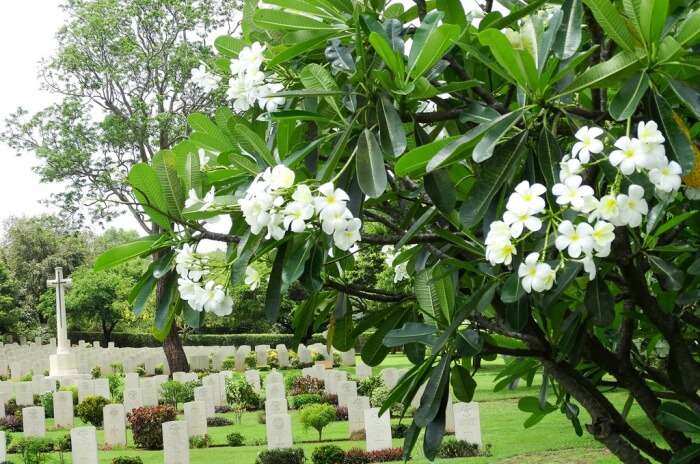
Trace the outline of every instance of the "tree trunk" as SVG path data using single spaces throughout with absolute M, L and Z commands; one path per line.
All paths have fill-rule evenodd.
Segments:
M 178 329 L 175 320 L 172 324 L 170 331 L 163 344 L 163 348 L 168 362 L 170 372 L 189 372 L 190 368 L 183 347 L 178 331 Z

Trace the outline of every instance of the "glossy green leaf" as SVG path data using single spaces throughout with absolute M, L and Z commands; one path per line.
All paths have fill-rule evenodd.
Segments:
M 627 73 L 634 71 L 640 67 L 640 60 L 634 53 L 624 51 L 617 54 L 607 61 L 598 64 L 591 67 L 578 76 L 565 90 L 562 95 L 580 91 L 587 88 L 601 86 L 606 80 L 619 77 Z
M 684 83 L 677 80 L 669 79 L 668 82 L 669 86 L 676 95 L 682 104 L 683 104 L 694 114 L 696 118 L 700 119 L 700 91 L 690 87 Z
M 357 178 L 361 189 L 368 196 L 372 198 L 379 197 L 385 191 L 387 184 L 387 179 L 382 150 L 374 134 L 369 129 L 365 129 L 359 137 L 356 152 L 356 158 L 355 162 Z
M 554 44 L 554 52 L 559 59 L 564 60 L 571 58 L 577 51 L 581 43 L 582 33 L 581 22 L 582 24 L 583 10 L 581 0 L 565 0 L 562 6 L 563 17 L 562 18 L 562 23 L 556 36 Z
M 277 9 L 258 8 L 253 16 L 255 24 L 262 29 L 271 30 L 303 30 L 332 31 L 344 28 L 341 24 L 328 24 L 310 17 Z
M 669 0 L 640 0 L 641 7 L 639 11 L 639 24 L 642 35 L 648 44 L 652 44 L 657 42 L 662 34 L 668 13 L 669 7 Z
M 305 66 L 299 74 L 300 79 L 305 88 L 311 91 L 338 92 L 339 90 L 337 83 L 328 70 L 322 66 L 316 63 L 312 63 Z M 342 114 L 335 98 L 333 95 L 328 95 L 324 97 L 328 103 L 338 114 Z
M 601 327 L 609 326 L 613 322 L 615 315 L 615 305 L 613 297 L 603 277 L 598 275 L 594 280 L 588 283 L 584 300 L 585 306 L 589 313 L 594 324 Z
M 489 128 L 484 132 L 483 136 L 473 149 L 472 158 L 475 162 L 480 163 L 492 157 L 495 148 L 501 139 L 505 137 L 509 130 L 515 125 L 522 115 L 522 111 L 515 111 L 505 115 L 492 122 Z
M 219 53 L 224 56 L 230 58 L 236 58 L 241 50 L 245 47 L 245 43 L 243 40 L 226 35 L 217 37 L 214 42 L 214 46 Z
M 558 272 L 556 283 L 553 289 L 546 293 L 542 303 L 543 308 L 548 308 L 558 301 L 561 296 L 572 283 L 580 272 L 582 268 L 582 263 L 574 261 L 568 261 L 563 270 Z
M 185 195 L 182 184 L 177 174 L 177 166 L 175 153 L 169 150 L 160 150 L 153 158 L 152 163 L 158 177 L 169 216 L 175 219 L 180 219 L 185 200 Z
M 600 26 L 608 37 L 610 37 L 618 46 L 627 51 L 633 50 L 636 41 L 626 26 L 624 17 L 619 13 L 614 4 L 607 0 L 583 0 L 585 4 L 589 7 L 594 16 L 596 21 Z
M 456 364 L 452 366 L 450 379 L 451 381 L 452 388 L 457 399 L 462 402 L 471 402 L 473 398 L 476 387 L 476 382 L 467 369 L 459 365 Z
M 311 250 L 314 244 L 308 237 L 301 235 L 293 240 L 292 242 L 288 242 L 286 252 L 289 257 L 286 257 L 282 273 L 282 280 L 285 286 L 289 286 L 302 276 L 304 270 L 305 264 L 310 255 Z
M 267 66 L 272 67 L 285 63 L 301 55 L 306 54 L 323 46 L 329 38 L 335 35 L 333 32 L 325 32 L 313 37 L 310 39 L 297 43 L 281 51 L 274 56 L 267 62 Z
M 402 346 L 411 343 L 420 343 L 428 345 L 432 345 L 434 343 L 436 330 L 435 326 L 427 324 L 415 322 L 406 322 L 401 328 L 392 330 L 387 333 L 383 341 L 384 345 L 390 348 Z
M 642 98 L 646 93 L 649 87 L 650 80 L 645 73 L 641 73 L 626 81 L 619 92 L 610 100 L 609 109 L 610 115 L 616 120 L 620 121 L 625 120 L 634 114 Z
M 399 61 L 404 59 L 397 55 L 389 43 L 383 35 L 376 32 L 371 32 L 368 38 L 370 43 L 376 52 L 382 59 L 388 68 L 401 79 L 403 79 L 404 65 Z
M 673 430 L 688 433 L 700 433 L 700 415 L 699 415 L 687 407 L 678 403 L 666 401 L 662 403 L 658 410 L 657 419 L 663 425 Z
M 172 230 L 171 220 L 168 216 L 168 207 L 156 172 L 152 167 L 145 163 L 139 163 L 132 166 L 129 172 L 128 180 L 134 195 L 141 205 L 151 220 L 166 230 Z
M 683 130 L 681 125 L 675 116 L 670 104 L 660 94 L 653 92 L 653 99 L 657 116 L 656 120 L 660 123 L 660 128 L 664 134 L 666 139 L 666 143 L 670 146 L 673 157 L 680 165 L 684 173 L 688 173 L 694 168 L 695 162 L 695 155 L 690 142 Z
M 258 157 L 262 160 L 269 166 L 273 166 L 277 164 L 272 153 L 262 138 L 245 124 L 236 124 L 233 129 L 233 131 L 236 136 L 236 140 L 241 149 L 253 156 Z
M 446 169 L 441 169 L 427 174 L 424 178 L 424 184 L 425 190 L 435 206 L 441 211 L 446 214 L 451 214 L 455 207 L 456 203 L 456 192 L 452 181 Z
M 451 359 L 448 354 L 443 353 L 437 366 L 433 368 L 430 378 L 427 384 L 419 407 L 414 415 L 414 421 L 420 426 L 425 426 L 433 420 L 438 413 L 440 406 L 439 396 L 448 384 L 450 375 L 450 363 Z
M 536 157 L 537 163 L 547 184 L 545 185 L 555 185 L 559 179 L 559 164 L 563 156 L 561 148 L 555 137 L 547 127 L 543 127 L 540 133 L 537 146 Z
M 414 79 L 416 79 L 424 74 L 434 66 L 445 54 L 453 45 L 460 35 L 460 27 L 453 24 L 443 24 L 431 32 L 424 43 L 420 48 L 417 55 L 413 61 L 409 56 L 408 69 L 408 75 Z M 413 49 L 416 45 L 415 41 L 410 54 L 413 55 Z
M 377 104 L 377 117 L 379 124 L 379 137 L 382 149 L 387 153 L 396 157 L 400 155 L 405 151 L 407 144 L 406 135 L 400 117 L 391 100 L 385 96 L 381 96 Z
M 516 82 L 523 88 L 531 91 L 536 89 L 538 84 L 538 75 L 537 68 L 532 56 L 528 51 L 514 49 L 510 42 L 503 32 L 499 30 L 490 28 L 479 32 L 479 41 L 490 48 L 491 52 L 496 60 L 501 66 L 512 78 Z
M 114 246 L 97 257 L 93 268 L 97 271 L 107 269 L 153 251 L 155 245 L 159 237 L 146 237 L 120 245 Z
M 649 254 L 647 258 L 652 270 L 659 276 L 661 277 L 668 288 L 674 291 L 678 291 L 682 289 L 685 275 L 683 271 L 665 260 L 657 256 Z
M 427 144 L 419 146 L 407 152 L 401 156 L 394 166 L 395 171 L 398 176 L 417 176 L 424 173 L 429 162 L 436 154 L 446 146 L 455 141 L 460 136 L 453 136 L 442 139 L 439 139 Z
M 680 25 L 674 37 L 681 46 L 686 47 L 694 46 L 696 44 L 700 41 L 700 9 L 693 10 Z

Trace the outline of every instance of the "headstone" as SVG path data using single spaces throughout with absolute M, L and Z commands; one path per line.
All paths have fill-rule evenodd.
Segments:
M 260 375 L 259 371 L 255 370 L 245 370 L 245 377 L 246 381 L 252 386 L 255 391 L 259 393 L 261 390 L 261 384 Z
M 298 347 L 297 352 L 299 360 L 299 363 L 303 365 L 308 365 L 312 363 L 312 358 L 310 350 L 304 345 L 300 344 Z
M 475 402 L 466 403 L 460 402 L 454 404 L 455 438 L 458 440 L 463 440 L 481 447 L 482 443 L 481 438 L 479 403 Z
M 448 393 L 448 398 L 446 406 L 445 427 L 445 434 L 455 434 L 455 426 L 454 405 L 452 399 L 452 395 Z
M 94 396 L 100 396 L 108 400 L 111 400 L 111 394 L 108 379 L 104 378 L 100 378 L 93 380 L 94 386 Z
M 108 349 L 114 349 L 116 347 L 115 342 L 108 342 Z
M 350 349 L 350 350 L 343 352 L 341 352 L 341 362 L 343 366 L 355 366 L 355 364 L 356 354 L 354 349 Z
M 266 416 L 270 416 L 288 413 L 288 407 L 286 399 L 280 398 L 274 399 L 267 399 L 265 402 L 265 412 Z
M 0 431 L 0 462 L 5 462 L 6 460 L 6 435 L 4 431 Z
M 140 381 L 141 398 L 143 406 L 157 406 L 159 397 L 157 385 L 152 377 L 148 378 L 141 378 Z
M 214 406 L 218 406 L 222 405 L 222 397 L 220 389 L 220 378 L 218 374 L 211 374 L 203 377 L 202 380 L 203 386 L 208 387 L 208 392 L 211 397 L 211 401 Z
M 283 385 L 284 383 L 284 376 L 278 371 L 274 369 L 267 375 L 267 376 L 265 380 L 266 385 L 273 384 L 278 384 Z
M 89 379 L 79 379 L 77 382 L 78 393 L 79 403 L 82 403 L 87 397 L 95 395 L 94 385 L 95 386 L 93 381 Z
M 264 345 L 259 345 L 255 347 L 256 362 L 257 366 L 267 366 L 267 352 L 270 346 Z
M 266 383 L 266 399 L 285 399 L 285 388 L 283 384 L 275 383 Z
M 289 354 L 287 347 L 283 344 L 276 345 L 276 350 L 278 358 L 278 363 L 281 368 L 290 367 Z
M 246 369 L 245 359 L 251 348 L 247 346 L 240 346 L 235 355 L 235 367 L 236 371 L 241 372 L 245 371 Z
M 385 385 L 389 389 L 393 389 L 396 385 L 398 383 L 400 374 L 397 368 L 387 368 L 381 371 L 381 375 Z
M 95 427 L 91 426 L 87 426 L 83 427 L 78 427 L 71 430 L 71 447 L 72 449 L 71 456 L 73 464 L 98 464 L 98 457 L 96 433 Z
M 33 396 L 32 382 L 20 382 L 15 385 L 15 396 L 16 402 L 18 406 L 30 406 L 34 405 Z
M 392 448 L 392 439 L 390 417 L 388 410 L 382 416 L 378 416 L 379 408 L 371 408 L 364 411 L 365 424 L 366 446 L 367 451 L 377 451 Z
M 45 420 L 45 411 L 43 407 L 39 406 L 27 407 L 22 409 L 23 429 L 23 435 L 26 437 L 44 437 L 46 433 Z
M 69 391 L 59 391 L 53 394 L 54 423 L 57 428 L 64 428 L 71 429 L 74 424 L 74 415 L 73 394 Z
M 344 381 L 339 383 L 337 387 L 338 405 L 342 407 L 348 407 L 351 400 L 357 397 L 357 383 L 353 381 Z
M 215 406 L 213 403 L 211 395 L 208 387 L 201 386 L 203 387 L 196 387 L 194 390 L 194 397 L 195 401 L 200 401 L 204 403 L 206 407 L 206 417 L 214 417 L 215 413 Z
M 188 433 L 188 427 L 186 421 L 170 421 L 162 424 L 163 440 L 163 448 L 164 464 L 190 464 L 190 455 Z
M 289 448 L 293 446 L 291 423 L 291 418 L 289 414 L 280 414 L 278 415 L 274 415 L 266 416 L 266 427 L 267 445 L 268 449 Z
M 197 371 L 205 371 L 209 369 L 209 359 L 207 355 L 193 355 L 190 360 L 190 366 L 192 370 Z
M 143 405 L 142 397 L 140 388 L 131 388 L 129 389 L 125 389 L 123 395 L 124 406 L 126 413 L 130 412 L 134 409 L 142 407 Z
M 349 436 L 351 440 L 365 440 L 365 423 L 364 414 L 365 410 L 370 409 L 369 397 L 363 396 L 357 396 L 350 400 L 348 407 Z
M 103 407 L 104 429 L 104 444 L 111 446 L 126 446 L 126 424 L 125 409 L 122 404 L 110 404 Z
M 139 387 L 139 383 L 140 383 L 138 374 L 131 372 L 125 374 L 124 383 L 124 388 L 127 389 L 135 389 Z
M 208 431 L 207 424 L 207 418 L 206 403 L 202 401 L 194 401 L 190 402 L 184 403 L 184 414 L 187 425 L 188 435 L 189 437 L 206 435 Z

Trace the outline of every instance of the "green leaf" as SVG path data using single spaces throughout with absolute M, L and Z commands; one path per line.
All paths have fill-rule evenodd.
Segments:
M 272 57 L 266 65 L 271 68 L 293 59 L 301 55 L 307 54 L 316 49 L 324 45 L 328 39 L 336 35 L 332 32 L 330 33 L 322 33 L 312 38 L 295 44 L 283 50 Z
M 93 267 L 97 271 L 107 269 L 132 259 L 141 255 L 149 253 L 154 250 L 154 246 L 158 241 L 159 237 L 145 237 L 137 240 L 113 247 L 98 256 Z
M 198 197 L 202 198 L 203 194 L 202 175 L 200 167 L 200 162 L 198 154 L 193 152 L 191 152 L 186 155 L 184 170 L 185 187 L 187 191 L 194 190 Z
M 406 316 L 406 312 L 400 307 L 395 309 L 388 314 L 383 313 L 380 324 L 372 335 L 369 336 L 361 352 L 361 357 L 364 363 L 370 366 L 376 366 L 384 360 L 389 352 L 389 349 L 383 343 L 384 338 L 388 332 L 400 324 Z
M 253 17 L 256 25 L 262 29 L 271 30 L 305 30 L 334 31 L 346 28 L 341 24 L 328 24 L 309 17 L 277 9 L 258 8 L 255 12 Z
M 581 0 L 565 0 L 562 6 L 563 17 L 561 26 L 557 33 L 554 45 L 554 52 L 560 60 L 565 60 L 571 58 L 577 51 L 581 43 L 582 31 L 581 25 L 583 14 L 583 10 Z
M 514 303 L 518 301 L 526 295 L 525 291 L 520 283 L 520 279 L 517 273 L 511 273 L 506 280 L 501 290 L 500 294 L 500 298 L 502 302 L 507 303 Z
M 677 80 L 669 79 L 667 82 L 682 104 L 683 104 L 693 113 L 696 118 L 700 119 L 700 92 L 692 88 Z
M 629 31 L 624 18 L 610 1 L 606 0 L 583 0 L 585 4 L 589 7 L 594 16 L 596 21 L 600 26 L 608 37 L 609 37 L 619 46 L 624 50 L 629 51 L 633 50 L 636 42 L 633 35 Z
M 220 152 L 231 151 L 234 147 L 232 143 L 221 128 L 214 123 L 208 116 L 202 113 L 193 113 L 188 116 L 188 122 L 189 124 L 195 132 L 195 134 L 200 136 L 199 140 L 203 142 L 209 147 Z
M 376 52 L 382 59 L 388 68 L 401 80 L 403 80 L 404 66 L 402 62 L 403 58 L 394 51 L 384 35 L 376 32 L 371 32 L 368 38 L 370 43 Z
M 683 271 L 675 266 L 659 257 L 652 255 L 647 255 L 647 258 L 652 270 L 658 275 L 663 278 L 664 282 L 668 288 L 674 291 L 678 291 L 682 289 L 685 275 Z
M 454 310 L 454 286 L 451 273 L 445 271 L 442 266 L 437 265 L 434 267 L 425 269 L 416 275 L 414 289 L 419 306 L 424 311 L 441 324 L 446 325 L 452 318 L 452 314 Z
M 419 54 L 430 36 L 438 27 L 440 21 L 445 14 L 439 10 L 430 10 L 425 16 L 416 30 L 413 36 L 413 44 L 410 51 L 408 59 L 409 65 L 416 62 Z M 402 19 L 404 23 L 406 21 Z
M 537 147 L 536 158 L 538 165 L 547 185 L 553 185 L 558 182 L 559 164 L 563 156 L 562 150 L 554 136 L 549 129 L 543 126 L 542 130 L 539 137 Z
M 408 73 L 414 80 L 421 76 L 433 67 L 445 54 L 454 44 L 460 35 L 460 27 L 453 24 L 443 24 L 429 34 L 424 44 L 422 44 L 414 60 L 410 59 L 413 54 L 413 49 L 416 45 L 415 38 L 408 64 Z
M 448 385 L 450 374 L 450 365 L 451 359 L 450 355 L 443 352 L 440 361 L 433 370 L 427 384 L 419 407 L 414 415 L 415 422 L 420 426 L 426 426 L 435 418 L 439 411 L 441 403 L 438 399 L 446 386 Z
M 309 90 L 314 91 L 337 92 L 339 89 L 337 84 L 328 70 L 322 66 L 316 63 L 312 63 L 305 66 L 300 73 L 299 77 L 304 87 Z M 342 117 L 342 114 L 334 96 L 326 96 L 325 99 L 334 110 Z
M 598 64 L 591 67 L 578 76 L 564 91 L 560 96 L 576 92 L 591 87 L 602 86 L 605 80 L 615 78 L 638 69 L 640 65 L 640 59 L 632 52 L 623 51 L 617 54 L 607 61 Z
M 460 402 L 471 402 L 473 398 L 476 387 L 476 382 L 467 369 L 459 365 L 456 364 L 452 366 L 451 373 L 451 384 L 455 395 Z
M 480 163 L 492 157 L 494 149 L 498 143 L 516 123 L 524 113 L 521 111 L 515 111 L 500 117 L 494 121 L 486 131 L 481 139 L 475 147 L 472 153 L 472 158 L 475 162 Z
M 427 345 L 432 345 L 435 340 L 436 328 L 434 326 L 423 323 L 413 322 L 406 322 L 401 328 L 392 330 L 387 333 L 383 341 L 384 345 L 390 348 L 402 346 L 411 343 L 421 343 Z
M 653 92 L 653 98 L 658 119 L 667 143 L 670 147 L 675 159 L 680 165 L 684 173 L 688 173 L 693 170 L 695 163 L 695 155 L 689 139 L 683 131 L 684 124 L 680 117 L 676 117 L 670 105 L 660 94 Z
M 169 215 L 176 219 L 181 218 L 181 211 L 184 205 L 185 197 L 182 186 L 177 174 L 177 166 L 175 153 L 169 150 L 160 150 L 153 158 L 152 162 L 159 180 Z
M 528 3 L 526 6 L 513 10 L 506 16 L 489 23 L 484 29 L 487 27 L 497 29 L 502 29 L 511 25 L 528 15 L 532 12 L 540 8 L 545 2 L 545 0 L 535 0 Z
M 533 91 L 537 88 L 538 82 L 538 74 L 536 65 L 531 54 L 525 50 L 518 50 L 514 49 L 505 34 L 499 30 L 490 28 L 479 32 L 479 42 L 489 47 L 495 59 L 512 78 L 516 82 L 523 88 Z
M 609 109 L 610 114 L 615 120 L 620 121 L 625 120 L 634 114 L 642 98 L 649 87 L 650 81 L 646 73 L 642 72 L 630 79 L 623 85 L 618 93 L 610 100 Z
M 153 276 L 152 267 L 153 263 L 136 283 L 130 292 L 128 297 L 128 301 L 131 305 L 136 316 L 139 316 L 143 311 L 156 285 L 157 279 Z
M 505 318 L 506 322 L 513 330 L 518 331 L 522 330 L 526 326 L 529 316 L 529 298 L 520 298 L 513 303 L 506 305 L 505 312 Z
M 175 299 L 178 277 L 177 273 L 170 271 L 163 279 L 163 288 L 159 298 L 157 299 L 156 303 L 154 324 L 157 331 L 161 332 L 165 329 L 171 319 L 174 308 L 172 304 Z
M 696 9 L 686 17 L 686 18 L 680 25 L 674 37 L 681 46 L 686 47 L 694 46 L 700 39 L 700 9 Z
M 697 463 L 700 458 L 700 444 L 692 444 L 674 453 L 669 463 L 672 464 L 692 464 Z
M 560 297 L 573 281 L 582 269 L 582 265 L 580 262 L 571 261 L 567 262 L 562 271 L 558 273 L 557 280 L 557 285 L 545 295 L 542 302 L 542 306 L 546 309 L 550 307 L 559 300 Z
M 298 237 L 295 237 L 294 241 L 287 245 L 288 258 L 286 258 L 282 274 L 282 280 L 285 286 L 289 286 L 290 285 L 300 278 L 304 271 L 305 264 L 315 243 L 306 236 L 302 235 Z
M 568 315 L 561 325 L 561 336 L 558 343 L 558 350 L 557 359 L 561 360 L 568 359 L 573 362 L 580 350 L 582 339 L 582 334 L 584 331 L 584 323 L 582 311 L 574 311 Z
M 356 158 L 355 163 L 358 182 L 360 187 L 365 194 L 372 198 L 377 198 L 385 191 L 387 184 L 387 176 L 382 152 L 376 137 L 369 129 L 365 129 L 359 137 L 356 152 Z
M 427 144 L 419 146 L 407 152 L 401 156 L 394 166 L 395 172 L 398 176 L 416 176 L 424 172 L 429 162 L 440 150 L 460 137 L 461 136 L 453 136 L 442 139 L 439 139 Z
M 615 315 L 615 305 L 613 297 L 609 290 L 605 280 L 599 275 L 588 285 L 584 300 L 584 304 L 590 315 L 594 324 L 601 327 L 607 327 L 613 322 Z
M 520 135 L 499 146 L 496 155 L 482 164 L 477 180 L 465 199 L 460 210 L 460 220 L 467 227 L 473 227 L 482 219 L 498 191 L 509 183 L 520 167 L 523 159 L 527 153 L 526 145 L 527 137 L 527 131 Z
M 385 96 L 381 96 L 377 104 L 377 117 L 379 124 L 379 136 L 382 149 L 387 153 L 396 157 L 400 155 L 405 151 L 407 144 L 406 135 L 400 117 L 391 100 Z
M 445 214 L 451 214 L 455 207 L 456 203 L 456 191 L 448 172 L 445 168 L 427 174 L 424 178 L 424 187 L 426 192 L 437 208 Z
M 237 138 L 237 142 L 242 150 L 254 156 L 259 157 L 269 166 L 274 166 L 277 164 L 272 153 L 262 138 L 245 124 L 236 124 L 233 129 L 233 131 Z
M 152 167 L 145 163 L 137 163 L 131 167 L 128 177 L 129 184 L 132 188 L 134 195 L 144 209 L 144 210 L 151 220 L 166 230 L 171 231 L 172 229 L 171 219 L 167 216 L 168 210 L 165 198 L 156 172 Z
M 215 39 L 214 44 L 215 47 L 220 54 L 229 58 L 236 58 L 241 50 L 245 47 L 245 43 L 243 40 L 239 39 L 229 36 L 220 36 Z
M 283 284 L 282 277 L 285 261 L 287 248 L 289 242 L 284 242 L 277 250 L 270 274 L 267 287 L 265 302 L 265 312 L 267 320 L 271 322 L 275 322 L 279 314 L 281 299 L 281 295 Z
M 426 209 L 416 221 L 412 223 L 407 231 L 396 244 L 395 246 L 398 250 L 407 243 L 425 224 L 433 218 L 436 213 L 436 207 L 432 206 L 432 207 Z
M 670 429 L 686 433 L 700 433 L 700 415 L 683 405 L 673 402 L 663 402 L 658 410 L 657 419 L 661 424 Z
M 641 0 L 641 7 L 639 11 L 639 22 L 640 30 L 646 42 L 650 45 L 656 43 L 660 38 L 664 28 L 669 8 L 669 0 Z

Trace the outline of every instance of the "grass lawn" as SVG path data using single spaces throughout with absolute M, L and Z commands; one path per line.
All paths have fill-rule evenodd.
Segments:
M 520 464 L 540 463 L 555 464 L 589 463 L 606 464 L 620 462 L 586 433 L 581 437 L 576 436 L 568 420 L 558 412 L 552 413 L 534 427 L 525 430 L 522 424 L 528 416 L 517 408 L 518 399 L 523 396 L 538 395 L 538 386 L 527 387 L 521 386 L 514 390 L 493 391 L 494 378 L 499 368 L 497 364 L 486 364 L 477 376 L 478 388 L 474 399 L 481 403 L 481 418 L 483 442 L 491 446 L 492 456 L 467 459 L 469 463 L 497 463 Z M 209 432 L 214 446 L 207 449 L 191 449 L 191 463 L 196 464 L 254 464 L 257 453 L 265 446 L 265 426 L 258 423 L 257 412 L 245 413 L 241 424 L 224 427 L 210 427 Z M 308 459 L 318 444 L 316 430 L 304 430 L 295 411 L 291 411 L 294 444 L 304 448 Z M 364 441 L 347 441 L 347 422 L 334 422 L 325 429 L 323 435 L 324 443 L 332 443 L 344 448 L 359 447 L 364 448 Z M 110 463 L 113 457 L 123 455 L 139 455 L 146 464 L 163 463 L 162 451 L 143 451 L 133 448 L 99 451 L 100 463 Z M 642 432 L 649 433 L 653 429 L 638 408 L 633 407 L 629 421 Z M 248 446 L 233 448 L 226 446 L 226 435 L 233 431 L 237 431 L 244 435 L 247 443 L 260 443 L 260 446 Z M 383 367 L 408 367 L 408 362 L 402 355 L 390 355 L 380 368 L 375 368 L 375 374 Z M 607 395 L 616 405 L 621 406 L 627 397 L 624 393 L 611 392 Z M 422 455 L 420 442 L 414 453 L 413 463 L 423 464 L 428 462 Z M 50 431 L 47 436 L 58 437 L 67 431 Z M 9 455 L 9 462 L 22 463 L 19 456 Z M 47 462 L 61 462 L 58 454 L 54 453 Z M 466 462 L 465 458 L 435 461 L 438 462 Z M 47 420 L 47 430 L 53 428 L 53 420 Z M 98 429 L 98 443 L 102 443 L 102 431 Z M 584 415 L 581 419 L 583 425 L 589 421 L 588 416 Z M 401 446 L 402 440 L 394 439 L 395 446 Z M 69 452 L 63 462 L 70 462 Z M 133 443 L 129 430 L 128 442 Z

